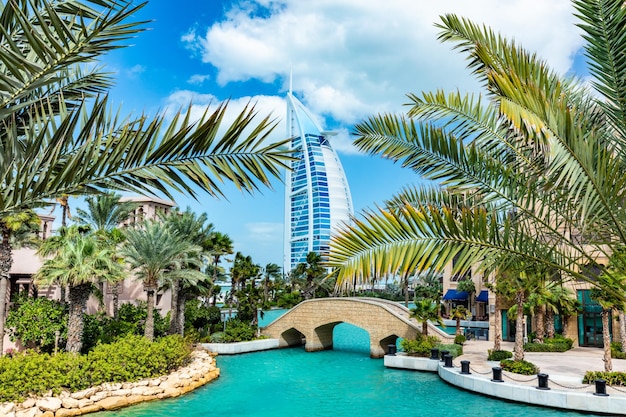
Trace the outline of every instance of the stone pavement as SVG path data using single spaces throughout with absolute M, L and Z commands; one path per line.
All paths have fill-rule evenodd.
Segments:
M 602 348 L 594 348 L 576 347 L 566 352 L 561 353 L 525 352 L 525 359 L 539 367 L 541 373 L 549 374 L 549 385 L 551 389 L 562 390 L 574 390 L 584 392 L 594 392 L 596 386 L 581 384 L 586 371 L 604 371 L 604 364 L 602 360 L 603 352 Z M 487 361 L 487 350 L 493 348 L 493 341 L 485 341 L 469 340 L 464 345 L 464 354 L 454 360 L 454 365 L 460 367 L 460 360 L 470 360 L 470 371 L 475 374 L 484 375 L 485 378 L 492 378 L 492 368 L 498 366 L 499 362 Z M 507 382 L 537 386 L 537 377 L 512 374 L 503 371 L 503 379 Z M 613 371 L 621 371 L 626 372 L 626 360 L 612 359 Z M 626 396 L 626 387 L 620 387 L 614 388 L 607 386 L 607 394 L 612 395 L 621 395 Z M 514 342 L 502 342 L 502 349 L 513 352 Z

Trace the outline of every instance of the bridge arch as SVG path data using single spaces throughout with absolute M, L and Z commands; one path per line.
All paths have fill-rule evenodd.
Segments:
M 308 300 L 297 305 L 262 330 L 263 335 L 279 339 L 279 346 L 284 347 L 300 345 L 304 342 L 306 351 L 318 351 L 333 348 L 333 331 L 335 326 L 340 323 L 347 323 L 368 331 L 370 342 L 370 357 L 377 358 L 384 356 L 389 344 L 394 344 L 399 337 L 413 339 L 421 330 L 421 324 L 414 319 L 409 319 L 409 310 L 394 302 L 374 298 L 347 297 L 343 298 L 327 298 Z M 436 333 L 442 340 L 452 339 L 446 333 L 431 325 L 432 333 Z

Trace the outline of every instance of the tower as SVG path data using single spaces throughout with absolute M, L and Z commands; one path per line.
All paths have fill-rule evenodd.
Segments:
M 289 272 L 299 263 L 306 261 L 306 255 L 312 251 L 319 253 L 323 258 L 328 254 L 331 234 L 340 223 L 349 222 L 353 214 L 353 208 L 348 183 L 340 161 L 328 139 L 335 133 L 324 131 L 300 101 L 294 97 L 290 89 L 287 95 L 287 135 L 292 138 L 290 144 L 296 160 L 291 163 L 291 171 L 286 172 L 284 260 L 283 271 Z

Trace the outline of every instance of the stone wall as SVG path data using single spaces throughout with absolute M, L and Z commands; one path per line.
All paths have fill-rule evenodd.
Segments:
M 168 375 L 155 378 L 146 379 L 131 383 L 107 383 L 78 392 L 64 392 L 55 397 L 30 398 L 21 404 L 9 403 L 0 404 L 0 416 L 13 417 L 56 417 L 77 416 L 98 411 L 113 410 L 143 402 L 161 399 L 177 397 L 193 390 L 211 381 L 219 376 L 219 370 L 216 366 L 213 354 L 201 348 L 191 353 L 191 364 Z

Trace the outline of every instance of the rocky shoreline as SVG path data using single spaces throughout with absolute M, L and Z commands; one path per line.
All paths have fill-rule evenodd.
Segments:
M 71 393 L 66 391 L 57 396 L 30 398 L 20 404 L 10 403 L 0 403 L 0 416 L 13 417 L 60 417 L 77 416 L 100 411 L 113 410 L 140 403 L 159 399 L 174 398 L 189 392 L 219 377 L 220 372 L 216 365 L 213 354 L 204 349 L 198 349 L 191 353 L 191 360 L 190 364 L 167 375 L 154 378 L 146 379 L 131 383 L 107 383 L 80 391 Z

